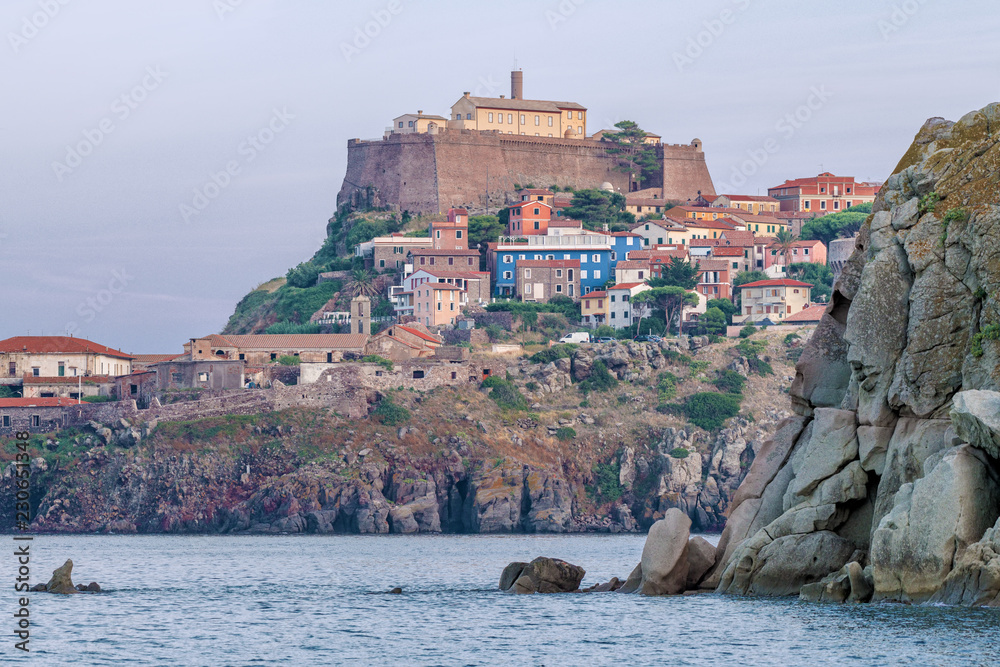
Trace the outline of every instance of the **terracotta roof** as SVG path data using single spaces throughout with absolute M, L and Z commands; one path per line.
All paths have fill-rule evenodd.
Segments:
M 728 270 L 730 267 L 730 263 L 725 260 L 702 259 L 698 261 L 698 267 L 700 271 L 717 271 Z
M 554 192 L 548 189 L 530 188 L 524 188 L 520 190 L 519 189 L 518 194 L 525 193 L 541 195 L 554 195 Z
M 744 253 L 744 247 L 716 246 L 711 252 L 711 256 L 722 257 L 743 257 Z
M 78 400 L 66 397 L 45 397 L 43 398 L 0 398 L 0 408 L 37 407 L 54 407 L 76 405 L 78 404 Z
M 580 268 L 580 260 L 518 260 L 515 265 L 519 268 Z
M 797 240 L 792 243 L 790 247 L 795 248 L 814 248 L 818 245 L 823 246 L 822 242 L 818 240 Z M 776 239 L 769 236 L 770 242 L 767 247 L 775 247 L 777 243 Z
M 729 194 L 719 195 L 725 197 L 731 201 L 740 201 L 763 202 L 778 204 L 778 200 L 768 196 L 741 195 Z
M 467 209 L 463 208 L 452 208 L 448 211 L 457 215 L 468 215 L 468 213 Z
M 363 348 L 368 336 L 364 334 L 250 334 L 248 335 L 227 335 L 225 338 L 218 336 L 228 342 L 230 346 L 246 350 L 260 350 L 267 351 L 316 349 L 314 350 L 352 349 Z
M 112 377 L 107 375 L 95 376 L 49 376 L 51 377 L 24 375 L 23 384 L 57 385 L 55 384 L 76 385 L 82 382 L 82 384 L 96 384 L 109 383 L 113 381 Z
M 593 291 L 589 293 L 582 296 L 582 298 L 604 298 L 607 296 L 607 292 L 602 290 L 597 291 Z
M 511 209 L 534 206 L 543 206 L 550 209 L 553 207 L 543 201 L 528 200 L 514 203 L 510 207 Z
M 608 287 L 608 291 L 617 290 L 630 290 L 635 288 L 639 286 L 644 286 L 647 284 L 643 282 L 633 282 L 631 283 L 617 284 L 609 288 Z
M 616 237 L 633 237 L 642 238 L 641 235 L 630 232 L 614 232 L 609 235 Z
M 568 218 L 557 218 L 550 220 L 548 225 L 551 229 L 552 227 L 559 228 L 582 228 L 582 221 Z
M 134 355 L 133 359 L 135 364 L 147 364 L 156 363 L 162 361 L 167 361 L 184 355 L 182 353 L 178 353 L 176 354 L 140 354 Z
M 480 254 L 478 250 L 464 250 L 454 249 L 455 250 L 444 249 L 420 248 L 422 249 L 412 249 L 408 252 L 415 256 L 477 256 Z
M 795 322 L 818 322 L 822 317 L 826 310 L 826 304 L 816 305 L 811 304 L 801 311 L 789 317 L 784 319 L 784 323 Z
M 689 227 L 699 228 L 718 229 L 734 231 L 734 226 L 744 226 L 744 224 L 734 221 L 727 222 L 725 218 L 711 220 L 707 219 L 696 220 L 692 219 L 688 224 Z
M 747 247 L 754 245 L 754 233 L 747 230 L 733 230 L 723 232 L 724 239 L 729 245 Z
M 706 201 L 710 202 L 710 203 L 715 201 L 721 195 L 711 195 L 703 194 L 699 196 Z
M 442 343 L 442 339 L 438 338 L 414 328 L 409 327 L 402 325 L 395 325 L 396 327 L 430 342 Z
M 776 279 L 772 280 L 766 280 L 749 283 L 740 286 L 740 289 L 751 287 L 775 287 L 779 286 L 792 287 L 806 287 L 813 288 L 812 284 L 802 282 L 790 279 Z
M 688 255 L 686 247 L 681 247 L 674 249 L 660 247 L 648 250 L 641 250 L 629 251 L 628 256 L 629 260 L 648 260 L 652 261 L 665 260 L 672 258 L 685 259 Z
M 17 336 L 0 341 L 0 352 L 18 352 L 36 354 L 68 354 L 93 353 L 125 359 L 133 359 L 130 355 L 118 350 L 81 338 L 66 336 Z
M 617 270 L 626 269 L 647 269 L 649 265 L 648 261 L 632 260 L 627 260 L 625 261 L 619 261 L 614 268 Z
M 687 246 L 692 247 L 712 247 L 721 245 L 720 239 L 692 239 Z
M 477 107 L 518 111 L 541 111 L 554 113 L 562 109 L 587 110 L 583 106 L 576 103 L 559 101 L 550 101 L 481 97 L 471 96 L 467 98 Z

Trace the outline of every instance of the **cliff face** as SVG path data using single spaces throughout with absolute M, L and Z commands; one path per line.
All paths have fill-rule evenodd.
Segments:
M 833 300 L 800 360 L 791 394 L 795 412 L 757 458 L 737 494 L 720 547 L 720 565 L 708 580 L 721 591 L 744 594 L 791 594 L 856 560 L 874 590 L 874 599 L 1000 605 L 1000 316 L 1000 105 L 994 104 L 954 122 L 929 119 L 883 188 L 834 290 Z M 848 580 L 846 573 L 802 591 L 805 596 L 820 597 Z
M 603 182 L 609 182 L 623 193 L 628 191 L 629 175 L 617 168 L 618 158 L 607 152 L 607 144 L 586 140 L 492 134 L 466 130 L 450 130 L 434 134 L 391 135 L 388 139 L 376 141 L 351 140 L 348 145 L 348 163 L 345 178 L 338 196 L 338 206 L 347 203 L 370 206 L 396 205 L 413 213 L 437 214 L 455 206 L 475 209 L 503 206 L 512 200 L 517 185 L 535 184 L 538 188 L 553 185 L 578 189 L 599 187 Z M 664 199 L 685 200 L 696 197 L 698 192 L 715 194 L 701 145 L 692 145 L 662 145 L 659 172 L 652 175 L 652 184 L 664 187 Z

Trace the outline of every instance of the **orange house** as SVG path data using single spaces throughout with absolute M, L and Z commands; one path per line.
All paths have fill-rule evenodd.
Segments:
M 513 236 L 547 235 L 549 222 L 552 216 L 552 206 L 541 201 L 526 201 L 511 206 L 509 210 L 508 235 Z

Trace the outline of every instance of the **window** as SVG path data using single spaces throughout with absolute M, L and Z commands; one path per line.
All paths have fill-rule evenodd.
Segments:
M 601 277 L 601 271 L 599 270 L 594 270 L 593 273 L 593 278 L 598 281 Z
M 450 265 L 454 265 L 454 258 L 452 257 L 448 257 L 448 264 Z
M 531 277 L 531 270 L 529 269 L 525 269 L 524 272 L 524 276 L 526 279 L 530 279 Z
M 520 124 L 522 124 L 522 125 L 526 124 L 526 118 L 525 114 L 521 114 L 520 117 Z
M 644 278 L 644 271 L 640 270 L 638 273 L 638 276 L 639 280 L 643 280 Z
M 512 272 L 508 271 L 507 271 L 503 273 L 503 277 L 506 281 L 507 280 L 511 279 L 512 275 Z
M 523 260 L 526 259 L 526 255 L 522 254 L 520 256 L 519 254 L 519 259 Z
M 31 418 L 31 423 L 33 427 L 39 427 L 40 425 L 40 416 L 38 415 L 32 415 Z
M 563 290 L 562 289 L 563 286 L 561 284 L 557 284 L 555 287 L 555 291 L 560 294 Z
M 442 303 L 439 301 L 437 304 L 437 310 L 440 311 L 442 310 Z
M 622 297 L 622 302 L 624 303 L 629 302 L 630 298 L 631 297 L 627 294 L 624 294 Z
M 523 289 L 524 294 L 531 294 L 532 292 L 532 284 L 530 283 L 525 283 Z
M 578 111 L 578 120 L 582 120 L 583 118 L 583 113 L 582 111 Z
M 441 237 L 441 232 L 440 230 L 436 230 L 435 234 L 436 234 L 435 238 L 440 239 Z
M 10 362 L 8 372 L 9 376 L 16 376 L 16 362 Z
M 599 255 L 595 254 L 592 256 L 592 260 L 594 263 L 598 263 L 600 262 L 600 258 Z
M 611 320 L 612 319 L 616 319 L 616 314 L 613 310 L 610 315 Z
M 204 372 L 199 372 L 198 377 L 199 382 L 207 382 L 208 380 L 208 373 Z
M 503 258 L 503 263 L 512 263 L 513 261 L 513 256 L 511 255 L 504 255 Z
M 40 375 L 40 369 L 37 367 L 33 367 L 32 370 L 32 376 L 37 377 L 41 376 Z M 103 368 L 103 363 L 102 365 L 102 370 Z
M 424 378 L 424 371 L 422 370 L 413 370 L 412 375 L 413 379 L 420 379 Z
M 414 122 L 413 121 L 409 121 L 408 124 L 409 127 L 413 127 L 414 126 Z
M 498 122 L 499 124 L 503 124 L 504 120 L 504 115 L 503 113 L 499 113 L 498 116 Z
M 572 111 L 568 111 L 567 114 L 568 119 L 572 120 Z
M 737 268 L 738 270 L 738 262 L 733 262 L 732 265 L 732 269 L 736 270 Z
M 820 209 L 822 210 L 826 210 L 827 206 L 826 207 L 827 202 L 825 200 L 821 200 L 823 201 L 820 201 Z
M 587 278 L 587 271 L 585 270 L 581 270 L 580 275 L 582 280 L 586 280 Z
M 825 187 L 821 187 L 820 189 L 820 193 L 824 193 L 826 192 L 826 188 Z
M 805 255 L 809 255 L 810 253 L 808 248 L 804 248 L 803 250 L 803 254 Z
M 568 280 L 573 282 L 574 278 L 574 273 L 573 269 L 569 269 L 568 272 Z
M 491 112 L 489 112 L 488 115 L 488 122 L 492 122 L 491 123 L 494 121 L 494 114 Z
M 536 126 L 540 125 L 540 117 L 539 115 L 535 115 L 534 119 L 534 123 Z
M 610 257 L 611 261 L 617 261 L 617 255 L 616 251 L 612 251 Z
M 455 116 L 456 121 L 457 120 L 461 120 L 461 113 L 457 113 Z
M 433 266 L 435 263 L 435 258 L 433 257 L 431 257 L 429 263 L 429 264 Z
M 838 210 L 840 207 L 840 202 L 838 201 L 834 201 L 834 210 Z
M 471 120 L 472 118 L 472 113 L 470 112 L 466 114 L 466 118 L 467 120 Z
M 424 257 L 420 257 L 420 264 L 423 265 L 425 264 L 426 260 L 426 258 Z
M 603 299 L 598 299 L 597 302 L 597 308 L 603 308 Z
M 540 209 L 536 207 L 533 212 L 534 215 L 539 215 L 540 213 Z
M 507 120 L 508 124 L 513 124 L 513 115 L 509 113 L 507 115 Z
M 179 384 L 183 382 L 183 377 L 182 373 L 178 372 L 171 372 L 171 383 Z
M 806 210 L 810 210 L 811 208 L 811 203 L 809 200 L 805 200 L 807 201 L 804 201 L 804 209 Z
M 462 237 L 462 230 L 456 230 L 456 239 L 461 239 Z
M 556 272 L 556 277 L 561 278 L 563 273 L 561 269 L 557 269 Z
M 270 360 L 272 361 L 276 360 L 277 356 L 277 354 L 275 353 L 271 353 L 270 356 Z
M 582 126 L 578 126 L 577 129 L 577 133 L 581 135 L 583 134 L 583 130 Z
M 400 128 L 403 128 L 403 123 L 401 120 L 398 124 L 399 129 Z
M 553 122 L 554 120 L 552 116 L 548 116 L 548 125 L 549 127 L 553 127 Z
M 11 425 L 10 418 L 11 417 L 6 415 L 4 416 L 3 417 L 3 427 L 10 427 Z
M 384 259 L 380 259 L 379 262 L 379 266 L 380 268 L 384 268 L 385 266 L 385 261 Z
M 851 186 L 846 186 L 845 189 L 845 193 L 850 194 L 851 192 Z
M 580 259 L 580 263 L 582 264 L 587 263 L 587 257 L 585 254 L 581 254 Z
M 540 225 L 539 221 L 535 220 L 533 224 L 534 226 L 534 230 L 538 230 L 540 229 Z

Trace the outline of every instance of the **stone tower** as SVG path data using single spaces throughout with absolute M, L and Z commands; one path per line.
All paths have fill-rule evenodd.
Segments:
M 371 303 L 370 298 L 364 295 L 360 295 L 352 299 L 351 304 L 350 319 L 351 333 L 370 335 L 371 329 Z

